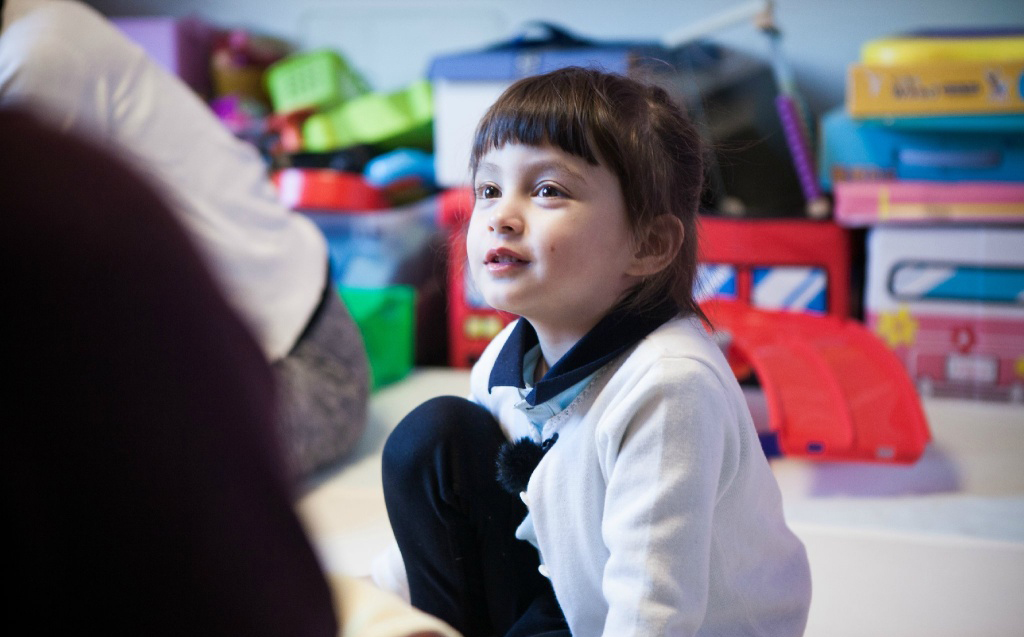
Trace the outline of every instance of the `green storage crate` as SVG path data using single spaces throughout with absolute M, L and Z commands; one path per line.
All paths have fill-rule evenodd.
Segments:
M 268 92 L 275 113 L 289 113 L 309 109 L 319 110 L 328 109 L 367 92 L 368 85 L 364 78 L 350 66 L 340 54 L 330 50 L 319 50 L 313 52 L 293 54 L 277 62 L 268 68 L 265 77 Z
M 371 370 L 372 388 L 376 389 L 401 379 L 407 375 L 412 368 L 414 361 L 415 309 L 415 287 L 407 285 L 395 285 L 381 288 L 363 288 L 339 287 L 339 291 L 344 302 L 360 330 L 366 348 Z
M 302 131 L 304 149 L 308 151 L 323 152 L 360 144 L 372 144 L 384 150 L 405 147 L 432 149 L 433 104 L 430 81 L 420 80 L 399 91 L 392 93 L 367 93 L 351 99 L 336 107 L 313 115 L 305 120 Z

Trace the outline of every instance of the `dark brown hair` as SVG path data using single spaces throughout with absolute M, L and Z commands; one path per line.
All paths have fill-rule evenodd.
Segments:
M 639 311 L 670 296 L 684 313 L 705 318 L 693 295 L 697 266 L 697 215 L 703 184 L 703 150 L 700 135 L 685 113 L 662 88 L 623 76 L 585 68 L 571 67 L 519 80 L 508 88 L 490 108 L 478 126 L 470 160 L 471 174 L 475 175 L 480 160 L 487 152 L 511 143 L 535 146 L 549 144 L 594 165 L 602 163 L 617 176 L 624 198 L 630 227 L 637 242 L 642 240 L 650 223 L 659 215 L 670 214 L 681 220 L 685 233 L 682 247 L 671 265 L 637 285 L 625 301 Z

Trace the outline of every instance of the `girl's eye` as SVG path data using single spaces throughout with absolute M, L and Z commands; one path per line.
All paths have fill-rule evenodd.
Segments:
M 537 196 L 544 198 L 551 197 L 558 197 L 563 195 L 562 191 L 554 186 L 550 185 L 542 185 L 537 191 Z
M 477 189 L 477 198 L 488 199 L 500 197 L 500 190 L 496 186 L 488 184 L 482 186 Z

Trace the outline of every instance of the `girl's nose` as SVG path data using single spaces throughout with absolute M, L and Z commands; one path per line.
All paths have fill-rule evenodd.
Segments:
M 489 231 L 504 234 L 517 234 L 523 231 L 523 220 L 517 208 L 510 202 L 504 202 L 495 208 L 488 220 L 488 227 Z

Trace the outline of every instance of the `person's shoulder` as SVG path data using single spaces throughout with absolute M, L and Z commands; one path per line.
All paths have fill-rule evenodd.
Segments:
M 5 16 L 3 35 L 0 39 L 0 46 L 8 56 L 17 56 L 23 66 L 37 65 L 45 68 L 50 65 L 73 60 L 93 50 L 97 41 L 118 41 L 120 37 L 116 27 L 94 9 L 82 3 L 52 0 L 48 2 L 29 3 L 23 8 L 17 6 Z
M 42 33 L 57 33 L 61 32 L 78 33 L 85 29 L 95 26 L 114 29 L 114 25 L 95 9 L 81 2 L 74 2 L 66 0 L 50 0 L 44 1 L 13 3 L 4 16 L 4 36 L 15 30 L 38 31 Z
M 28 8 L 24 11 L 23 16 L 38 16 L 50 19 L 70 19 L 95 21 L 105 23 L 109 22 L 100 12 L 86 3 L 76 0 L 35 0 L 37 1 L 21 3 Z
M 717 362 L 721 352 L 712 335 L 697 316 L 679 316 L 664 323 L 639 342 L 629 356 L 636 364 L 646 360 L 651 365 L 657 361 L 694 360 L 706 363 Z
M 614 363 L 608 371 L 605 393 L 623 398 L 632 395 L 651 395 L 678 396 L 680 387 L 696 387 L 728 393 L 730 385 L 736 382 L 730 367 L 717 343 L 698 317 L 676 317 L 665 323 L 639 342 L 628 354 Z
M 618 446 L 629 425 L 651 431 L 670 429 L 674 431 L 721 430 L 724 422 L 737 420 L 742 396 L 728 363 L 712 337 L 698 318 L 675 318 L 659 327 L 609 368 L 590 411 L 595 415 L 597 439 L 604 445 Z M 672 436 L 672 445 L 687 445 L 701 437 Z

